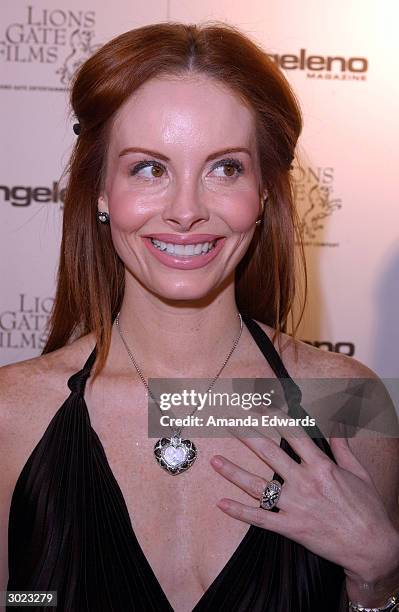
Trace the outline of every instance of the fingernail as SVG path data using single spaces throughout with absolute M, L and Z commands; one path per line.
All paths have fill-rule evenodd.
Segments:
M 224 500 L 220 500 L 216 505 L 221 509 L 224 510 L 228 510 L 230 505 L 228 501 L 223 499 Z
M 211 458 L 211 464 L 215 467 L 219 468 L 222 467 L 223 463 L 223 462 L 219 456 L 215 456 Z

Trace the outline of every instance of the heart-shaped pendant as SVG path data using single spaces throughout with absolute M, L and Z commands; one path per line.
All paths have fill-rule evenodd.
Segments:
M 193 442 L 187 439 L 182 441 L 181 437 L 175 435 L 170 438 L 163 438 L 158 440 L 154 447 L 154 454 L 161 467 L 174 476 L 188 469 L 195 461 L 197 454 L 196 448 Z

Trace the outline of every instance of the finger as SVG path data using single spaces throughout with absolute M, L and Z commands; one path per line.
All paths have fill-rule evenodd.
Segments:
M 268 409 L 270 426 L 275 430 L 289 443 L 292 448 L 301 458 L 304 463 L 313 464 L 319 460 L 326 459 L 326 455 L 316 444 L 306 431 L 300 424 L 299 417 L 290 417 L 287 413 L 274 406 Z
M 229 428 L 229 429 L 234 436 L 251 450 L 285 480 L 286 480 L 290 473 L 299 466 L 277 443 L 267 436 L 259 434 L 259 437 L 244 437 L 237 434 Z
M 253 497 L 259 500 L 266 486 L 267 482 L 265 479 L 250 472 L 240 467 L 226 458 L 220 455 L 216 455 L 211 458 L 211 464 L 213 468 L 225 478 Z
M 344 437 L 330 437 L 329 440 L 330 446 L 338 466 L 354 474 L 363 480 L 368 482 L 372 482 L 370 474 L 357 458 L 350 447 L 348 439 Z M 351 439 L 351 443 L 354 444 L 353 439 Z
M 231 517 L 244 522 L 285 535 L 288 535 L 288 528 L 287 513 L 280 509 L 280 513 L 271 512 L 262 508 L 251 507 L 231 499 L 223 498 L 216 504 L 220 509 Z

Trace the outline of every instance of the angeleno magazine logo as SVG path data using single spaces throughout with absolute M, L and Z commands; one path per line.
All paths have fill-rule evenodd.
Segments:
M 67 86 L 72 76 L 77 69 L 99 46 L 92 43 L 95 36 L 95 10 L 57 8 L 45 8 L 29 5 L 24 8 L 24 14 L 7 24 L 0 35 L 0 60 L 6 63 L 21 64 L 52 64 L 55 69 L 51 72 L 55 77 L 55 82 Z M 23 85 L 14 88 L 10 83 L 10 88 L 24 89 Z M 7 88 L 7 84 L 1 84 L 2 88 Z M 25 89 L 36 89 L 31 86 Z
M 291 71 L 296 70 L 303 71 L 307 78 L 329 80 L 352 81 L 366 81 L 369 64 L 368 59 L 362 56 L 348 57 L 341 55 L 323 55 L 309 54 L 308 50 L 301 48 L 297 54 L 289 53 L 285 54 L 271 53 L 267 55 L 282 69 Z
M 60 186 L 57 181 L 53 181 L 52 186 L 34 186 L 18 185 L 12 186 L 4 185 L 0 185 L 0 201 L 3 201 L 15 207 L 25 207 L 29 206 L 33 203 L 51 203 L 60 204 L 62 209 L 65 197 L 66 189 Z
M 355 353 L 355 346 L 354 342 L 348 341 L 341 341 L 335 343 L 331 341 L 320 341 L 312 340 L 314 341 L 307 340 L 303 340 L 303 342 L 326 351 L 330 352 L 334 352 L 346 355 L 352 357 Z

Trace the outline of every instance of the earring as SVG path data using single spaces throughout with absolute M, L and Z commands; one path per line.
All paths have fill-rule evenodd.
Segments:
M 262 217 L 264 210 L 265 203 L 266 203 L 268 199 L 268 195 L 264 200 L 261 196 L 261 200 L 260 201 L 262 210 L 261 211 L 261 217 L 256 220 L 255 223 L 256 226 L 260 225 L 262 221 Z
M 97 211 L 97 218 L 101 223 L 105 224 L 109 224 L 110 220 L 109 214 L 107 212 L 103 211 Z

